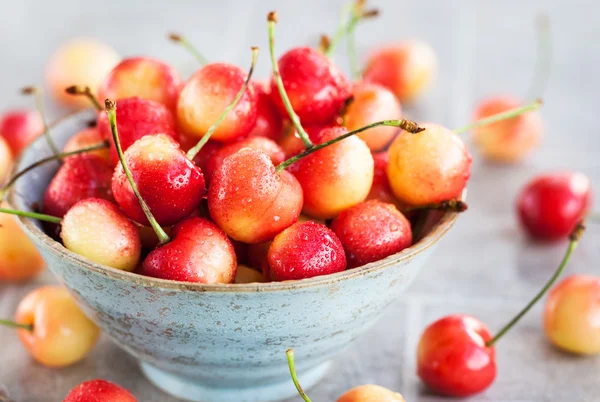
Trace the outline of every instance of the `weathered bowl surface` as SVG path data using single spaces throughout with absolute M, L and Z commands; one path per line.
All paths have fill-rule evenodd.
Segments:
M 139 360 L 145 373 L 158 387 L 184 399 L 208 402 L 243 402 L 279 400 L 296 394 L 286 365 L 285 350 L 293 346 L 296 351 L 298 373 L 306 388 L 315 384 L 325 373 L 331 358 L 345 348 L 376 321 L 386 307 L 405 290 L 425 263 L 435 244 L 450 228 L 456 218 L 456 214 L 445 214 L 425 238 L 409 249 L 380 261 L 337 274 L 298 281 L 250 285 L 209 285 L 189 284 L 144 277 L 95 264 L 67 250 L 44 233 L 38 223 L 28 219 L 21 219 L 22 227 L 37 246 L 54 274 L 69 289 L 86 313 L 121 347 Z M 10 194 L 9 202 L 17 208 L 29 210 L 34 203 L 41 203 L 47 185 L 58 167 L 58 163 L 51 163 L 37 169 L 21 179 Z M 96 116 L 91 110 L 64 118 L 51 131 L 59 146 Z M 40 138 L 25 151 L 17 166 L 18 170 L 50 154 L 44 139 Z

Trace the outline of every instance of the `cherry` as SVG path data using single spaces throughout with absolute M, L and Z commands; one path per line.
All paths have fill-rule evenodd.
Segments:
M 401 119 L 401 106 L 394 94 L 384 87 L 373 83 L 364 82 L 354 83 L 353 100 L 347 108 L 344 118 L 345 126 L 351 131 L 359 128 L 371 123 L 385 119 Z M 395 127 L 379 126 L 356 135 L 365 142 L 370 149 L 375 152 L 383 150 L 392 140 L 399 130 Z
M 376 261 L 399 252 L 412 244 L 412 233 L 410 223 L 402 213 L 398 211 L 394 205 L 385 203 L 375 200 L 360 203 L 343 211 L 331 224 L 331 228 L 341 242 L 344 248 L 349 269 L 360 266 Z
M 199 206 L 205 191 L 205 180 L 202 172 L 193 162 L 186 158 L 178 143 L 169 136 L 161 134 L 146 136 L 138 140 L 125 151 L 124 157 L 141 194 L 160 225 L 172 225 L 191 214 Z M 150 224 L 129 183 L 122 165 L 120 163 L 115 169 L 112 181 L 112 189 L 115 199 L 123 211 L 132 219 L 144 225 Z
M 227 144 L 213 154 L 205 165 L 205 169 L 204 172 L 209 182 L 214 172 L 223 162 L 225 158 L 245 148 L 260 150 L 269 156 L 273 164 L 277 165 L 285 160 L 285 156 L 284 152 L 280 146 L 272 140 L 265 137 L 251 137 L 229 144 Z
M 83 359 L 96 343 L 100 333 L 99 328 L 85 316 L 65 289 L 59 286 L 44 286 L 31 292 L 19 303 L 15 317 L 15 322 L 2 320 L 0 324 L 17 328 L 20 341 L 36 361 L 45 366 L 57 368 L 71 365 Z
M 62 221 L 61 238 L 66 248 L 97 263 L 121 270 L 130 271 L 134 270 L 139 263 L 141 252 L 141 243 L 138 230 L 128 218 L 112 203 L 103 199 L 93 198 L 88 198 L 77 203 L 66 213 Z
M 94 93 L 107 75 L 119 62 L 120 56 L 108 45 L 95 39 L 81 38 L 64 44 L 55 51 L 46 65 L 45 72 L 46 86 L 55 99 L 65 105 L 78 108 L 87 107 L 87 102 L 83 99 L 67 95 L 63 89 L 75 83 L 90 87 Z
M 320 150 L 299 160 L 287 169 L 296 177 L 302 187 L 304 195 L 304 213 L 314 217 L 325 219 L 334 218 L 342 211 L 365 200 L 370 190 L 373 181 L 374 163 L 369 149 L 363 141 L 356 137 L 351 137 Z M 324 129 L 319 133 L 317 143 L 324 143 L 349 132 L 344 128 L 338 128 Z
M 67 153 L 76 151 L 95 145 L 101 144 L 105 141 L 100 134 L 96 127 L 92 127 L 83 130 L 77 133 L 69 139 L 63 148 L 63 153 Z M 92 154 L 96 154 L 108 162 L 110 161 L 110 151 L 107 146 L 97 150 L 89 152 Z
M 402 101 L 411 101 L 423 93 L 431 84 L 437 72 L 437 57 L 432 47 L 426 43 L 419 41 L 409 41 L 383 47 L 375 52 L 369 57 L 363 76 L 365 81 L 377 83 L 389 89 Z
M 214 171 L 208 193 L 208 204 L 211 217 L 229 236 L 236 240 L 248 243 L 260 243 L 272 239 L 275 235 L 296 222 L 301 210 L 303 201 L 302 190 L 299 183 L 292 174 L 284 171 L 278 173 L 268 155 L 261 151 L 249 149 L 244 149 L 224 159 L 221 165 Z
M 290 127 L 286 134 L 280 139 L 279 143 L 285 154 L 286 158 L 290 158 L 300 153 L 306 149 L 303 141 L 298 133 L 298 131 Z M 336 124 L 331 124 L 327 125 L 319 125 L 307 126 L 304 128 L 311 143 L 315 141 L 321 131 L 327 128 L 340 127 Z
M 118 129 L 123 150 L 125 151 L 137 140 L 147 135 L 164 134 L 174 138 L 178 137 L 174 117 L 167 107 L 160 103 L 150 100 L 143 99 L 139 97 L 133 97 L 120 100 L 116 102 L 117 106 Z M 100 134 L 103 139 L 112 139 L 112 134 L 108 118 L 107 113 L 103 111 L 99 113 L 97 127 Z M 115 165 L 118 161 L 118 155 L 113 143 L 111 150 L 111 162 Z
M 345 393 L 337 399 L 337 402 L 406 402 L 402 395 L 398 393 L 377 385 L 367 384 L 368 385 L 363 385 L 353 388 Z
M 222 283 L 233 283 L 236 273 L 237 262 L 234 249 L 228 238 L 216 225 L 205 219 L 193 217 L 182 221 L 175 226 L 172 231 L 173 239 L 167 244 L 163 245 L 151 252 L 144 261 L 139 273 L 143 275 L 165 279 L 181 281 L 211 284 Z
M 422 381 L 434 391 L 443 395 L 455 397 L 466 397 L 483 391 L 494 381 L 496 374 L 495 347 L 496 342 L 516 324 L 543 296 L 560 276 L 568 262 L 572 253 L 576 248 L 585 228 L 580 222 L 571 234 L 569 245 L 561 262 L 557 269 L 545 285 L 527 305 L 507 324 L 493 337 L 485 325 L 475 318 L 464 315 L 453 315 L 445 317 L 428 326 L 422 335 L 418 346 L 417 365 L 417 372 Z
M 343 271 L 346 267 L 346 260 L 343 246 L 333 231 L 324 225 L 311 222 L 297 223 L 284 230 L 276 236 L 268 250 L 268 259 L 270 270 L 270 279 L 278 281 L 304 279 L 317 276 L 330 274 Z
M 544 240 L 555 240 L 567 237 L 576 225 L 578 221 L 584 217 L 590 207 L 591 201 L 591 188 L 589 179 L 581 173 L 564 171 L 545 174 L 536 177 L 523 188 L 517 199 L 517 213 L 522 226 L 532 238 Z
M 111 382 L 100 379 L 96 379 L 84 382 L 72 389 L 63 401 L 64 402 L 137 402 L 134 396 L 127 390 Z
M 485 158 L 500 162 L 514 162 L 522 160 L 539 142 L 542 135 L 543 128 L 541 116 L 538 112 L 532 112 L 473 130 L 474 142 Z M 508 96 L 496 96 L 485 99 L 476 109 L 474 119 L 477 120 L 518 107 L 522 104 L 518 99 Z
M 15 218 L 7 214 L 0 214 L 0 282 L 22 282 L 30 279 L 38 275 L 45 265 L 44 261 L 33 244 L 20 228 Z M 8 204 L 3 206 L 8 209 Z
M 0 137 L 0 185 L 4 183 L 8 178 L 13 162 L 13 157 L 10 149 L 7 143 L 3 137 Z
M 100 99 L 110 98 L 116 100 L 138 96 L 142 98 L 162 103 L 171 110 L 175 111 L 180 90 L 183 86 L 183 82 L 178 72 L 171 66 L 161 61 L 147 57 L 135 57 L 122 60 L 106 77 L 98 90 Z
M 600 324 L 597 318 L 600 314 L 600 280 L 597 276 L 573 275 L 566 278 L 551 291 L 545 305 L 544 314 L 544 324 L 545 334 L 554 345 L 568 352 L 585 355 L 600 354 Z
M 266 137 L 276 141 L 280 139 L 283 132 L 283 120 L 277 108 L 273 103 L 269 84 L 265 84 L 261 82 L 255 82 L 254 87 L 256 91 L 257 99 L 257 118 L 254 126 L 248 135 L 250 137 Z
M 244 265 L 238 265 L 235 278 L 235 283 L 239 284 L 258 283 L 265 282 L 265 279 L 263 273 L 256 270 L 248 267 Z
M 7 143 L 14 157 L 18 156 L 22 150 L 33 140 L 44 132 L 44 124 L 39 112 L 25 109 L 14 110 L 3 113 L 0 117 L 0 135 Z
M 289 116 L 296 125 L 297 117 L 306 124 L 329 124 L 338 115 L 351 95 L 351 84 L 338 67 L 324 55 L 316 50 L 308 47 L 301 47 L 288 50 L 276 63 L 273 47 L 275 25 L 277 21 L 277 16 L 275 12 L 271 12 L 268 17 L 269 29 L 269 36 L 274 76 L 271 82 L 271 91 L 274 102 L 282 114 L 289 113 L 292 108 L 295 113 Z

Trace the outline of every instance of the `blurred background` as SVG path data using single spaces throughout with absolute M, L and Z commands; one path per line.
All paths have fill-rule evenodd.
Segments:
M 469 122 L 477 102 L 493 93 L 525 96 L 535 73 L 536 49 L 536 16 L 543 12 L 550 18 L 552 42 L 551 76 L 542 98 L 545 135 L 541 146 L 519 165 L 497 165 L 482 161 L 475 152 L 468 198 L 470 210 L 461 216 L 451 234 L 443 240 L 424 271 L 406 295 L 389 308 L 384 319 L 337 361 L 328 378 L 310 393 L 314 401 L 331 401 L 351 386 L 374 382 L 401 392 L 408 401 L 438 401 L 422 389 L 414 372 L 416 347 L 420 332 L 431 321 L 451 312 L 470 313 L 485 321 L 492 330 L 497 329 L 528 300 L 558 265 L 566 243 L 542 245 L 529 242 L 518 228 L 514 212 L 517 191 L 531 178 L 541 172 L 566 169 L 584 172 L 597 186 L 600 181 L 600 138 L 598 130 L 600 47 L 600 26 L 590 0 L 489 1 L 483 0 L 375 0 L 368 3 L 382 12 L 380 17 L 357 27 L 357 46 L 362 59 L 377 45 L 416 37 L 431 43 L 439 58 L 439 72 L 435 85 L 413 105 L 406 105 L 407 115 L 419 121 L 434 121 L 454 129 Z M 146 0 L 83 2 L 78 0 L 22 1 L 5 3 L 0 14 L 0 110 L 21 106 L 33 107 L 33 100 L 18 94 L 22 86 L 43 83 L 44 66 L 55 49 L 74 37 L 95 37 L 109 44 L 123 56 L 153 56 L 173 65 L 187 78 L 198 65 L 185 50 L 165 39 L 171 30 L 185 35 L 212 61 L 230 61 L 247 69 L 252 44 L 262 47 L 257 77 L 269 77 L 266 13 L 277 9 L 279 16 L 276 43 L 277 53 L 301 44 L 316 45 L 321 33 L 334 34 L 343 1 L 180 0 L 171 2 Z M 497 347 L 499 374 L 494 386 L 472 401 L 598 401 L 600 360 L 568 356 L 553 349 L 543 338 L 540 305 Z M 144 380 L 134 361 L 105 339 L 83 363 L 57 372 L 34 364 L 18 344 L 14 331 L 0 329 L 0 381 L 17 401 L 59 401 L 77 382 L 101 376 L 128 388 L 143 401 L 172 401 Z M 592 224 L 568 267 L 569 272 L 598 272 L 600 229 Z M 30 289 L 51 280 L 48 273 L 27 286 L 0 285 L 0 316 L 11 316 L 20 298 Z M 47 99 L 48 117 L 51 121 L 69 112 Z M 344 45 L 336 51 L 335 61 L 348 72 Z M 600 201 L 594 200 L 595 211 L 600 210 Z

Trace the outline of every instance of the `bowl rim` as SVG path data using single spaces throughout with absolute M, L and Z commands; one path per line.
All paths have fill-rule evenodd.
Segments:
M 60 259 L 66 260 L 80 267 L 111 279 L 134 283 L 141 286 L 164 290 L 194 291 L 201 292 L 234 292 L 247 293 L 254 292 L 263 293 L 315 287 L 326 285 L 332 285 L 361 276 L 367 275 L 404 262 L 408 262 L 417 255 L 427 250 L 438 242 L 453 226 L 459 214 L 454 212 L 446 212 L 433 227 L 430 232 L 416 243 L 397 253 L 380 260 L 332 274 L 318 276 L 310 278 L 277 282 L 238 284 L 207 284 L 177 281 L 144 276 L 136 273 L 121 270 L 93 262 L 69 250 L 48 235 L 35 224 L 31 218 L 17 216 L 21 227 L 38 240 L 40 244 Z M 15 160 L 11 174 L 14 175 L 18 170 L 25 156 L 37 143 L 45 140 L 43 135 L 38 137 L 28 145 Z M 49 129 L 56 128 L 65 121 L 89 113 L 93 108 L 67 114 L 49 125 Z M 9 189 L 6 200 L 11 206 L 16 206 L 16 184 Z M 466 192 L 465 188 L 461 198 L 465 198 Z M 25 180 L 26 176 L 20 179 Z

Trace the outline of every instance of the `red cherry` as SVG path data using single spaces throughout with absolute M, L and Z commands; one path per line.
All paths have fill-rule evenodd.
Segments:
M 235 251 L 227 236 L 215 225 L 206 219 L 193 217 L 182 221 L 173 228 L 171 241 L 151 252 L 144 261 L 139 273 L 143 275 L 159 278 L 172 280 L 210 284 L 223 283 L 233 283 L 237 265 Z
M 177 121 L 183 132 L 192 137 L 201 138 L 208 130 L 220 117 L 223 112 L 234 99 L 244 84 L 248 73 L 242 69 L 234 65 L 226 63 L 213 63 L 204 66 L 193 75 L 185 85 L 180 94 L 177 106 Z M 257 118 L 257 96 L 254 86 L 251 82 L 233 110 L 227 115 L 213 134 L 211 139 L 220 142 L 227 142 L 247 136 L 254 126 Z
M 330 274 L 343 271 L 346 267 L 346 260 L 344 250 L 340 241 L 332 230 L 323 225 L 308 221 L 294 224 L 276 236 L 268 250 L 268 258 L 271 280 L 280 281 L 301 279 Z
M 256 82 L 255 81 L 254 86 L 256 90 L 257 98 L 257 119 L 255 124 L 248 136 L 251 137 L 257 136 L 270 138 L 274 141 L 279 140 L 283 132 L 283 119 L 274 103 L 273 103 L 270 92 L 270 86 L 267 84 Z
M 417 365 L 417 372 L 422 381 L 435 392 L 443 395 L 455 397 L 466 397 L 483 391 L 492 383 L 496 376 L 495 347 L 487 347 L 486 344 L 492 337 L 485 325 L 473 317 L 464 315 L 452 315 L 443 318 L 428 326 L 422 335 L 418 346 Z
M 290 49 L 279 59 L 278 64 L 282 81 L 291 103 L 293 109 L 300 118 L 303 124 L 326 124 L 332 122 L 342 109 L 346 101 L 351 95 L 351 84 L 338 67 L 327 57 L 313 48 L 307 47 Z M 275 79 L 271 81 L 271 92 L 273 100 L 282 115 L 287 116 L 287 112 L 279 94 Z
M 183 85 L 182 79 L 176 69 L 162 61 L 146 57 L 134 57 L 122 60 L 107 76 L 98 91 L 100 100 L 108 98 L 116 100 L 138 96 L 145 99 L 161 103 L 171 110 L 175 110 L 179 93 Z
M 45 192 L 42 211 L 50 216 L 63 217 L 73 205 L 82 200 L 89 198 L 99 198 L 109 200 L 113 199 L 111 188 L 111 180 L 113 170 L 103 158 L 93 154 L 82 154 L 72 156 L 66 159 L 50 183 Z
M 200 150 L 194 158 L 195 164 L 201 169 L 204 174 L 207 183 L 211 180 L 207 172 L 207 168 L 208 164 L 211 159 L 223 146 L 224 144 L 209 140 Z M 189 148 L 185 147 L 182 144 L 182 148 L 185 152 L 189 151 Z M 193 147 L 198 142 L 194 140 Z
M 136 141 L 124 154 L 125 161 L 132 173 L 133 178 L 142 197 L 146 202 L 159 225 L 171 225 L 188 216 L 199 206 L 205 191 L 205 183 L 203 173 L 181 150 L 178 143 L 169 136 L 161 134 L 146 136 Z M 132 219 L 146 226 L 149 222 L 125 174 L 122 164 L 117 164 L 112 181 L 112 189 L 115 199 L 123 211 Z
M 306 148 L 301 138 L 295 129 L 292 128 L 280 139 L 279 143 L 285 154 L 286 158 L 290 158 L 305 150 Z M 340 126 L 331 124 L 329 125 L 313 125 L 304 127 L 311 141 L 315 142 L 318 137 L 320 132 L 327 128 L 338 127 Z
M 168 108 L 162 104 L 151 100 L 143 99 L 139 97 L 132 97 L 117 101 L 117 124 L 121 145 L 124 152 L 137 140 L 147 135 L 162 134 L 177 138 L 177 134 L 174 116 Z M 111 160 L 114 165 L 118 162 L 118 156 L 112 140 L 112 135 L 107 115 L 105 111 L 99 112 L 97 127 L 100 134 L 103 139 L 109 139 L 111 142 Z
M 360 203 L 342 212 L 331 224 L 331 228 L 340 240 L 344 248 L 349 269 L 360 266 L 376 261 L 399 252 L 412 244 L 412 232 L 410 223 L 402 213 L 398 211 L 394 205 L 385 203 L 375 200 Z
M 556 172 L 538 176 L 528 183 L 518 196 L 517 203 L 517 211 L 522 226 L 531 237 L 544 240 L 554 240 L 567 237 L 587 212 L 591 204 L 591 192 L 590 181 L 584 174 L 576 172 Z
M 389 160 L 389 156 L 387 151 L 372 154 L 374 161 L 374 171 L 373 182 L 367 200 L 378 200 L 387 203 L 394 204 L 400 211 L 407 206 L 397 199 L 394 195 L 390 185 L 387 173 L 387 168 Z
M 15 110 L 4 113 L 0 118 L 0 134 L 6 141 L 15 157 L 34 139 L 44 132 L 44 126 L 43 121 L 38 111 L 27 110 Z
M 72 389 L 66 397 L 63 402 L 137 402 L 136 398 L 127 390 L 111 382 L 99 379 L 84 382 Z
M 220 166 L 214 172 L 208 194 L 208 203 L 210 214 L 214 221 L 233 239 L 247 243 L 259 243 L 273 239 L 275 235 L 296 222 L 300 213 L 303 201 L 302 190 L 297 180 L 289 173 L 285 171 L 277 173 L 273 164 L 268 155 L 261 151 L 249 149 L 243 149 L 238 152 L 226 158 Z

